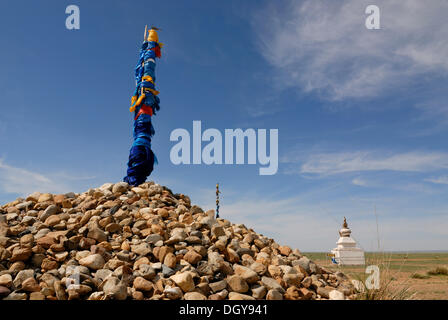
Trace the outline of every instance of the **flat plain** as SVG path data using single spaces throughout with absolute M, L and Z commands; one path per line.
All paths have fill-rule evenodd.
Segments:
M 380 270 L 380 286 L 387 286 L 388 293 L 396 296 L 396 299 L 403 299 L 408 298 L 422 300 L 448 300 L 448 258 L 448 252 L 435 252 L 399 253 L 388 252 L 380 253 L 366 252 L 366 266 L 340 266 L 332 263 L 330 258 L 327 253 L 317 252 L 304 252 L 302 253 L 319 265 L 334 271 L 340 270 L 351 278 L 365 282 L 369 274 L 365 273 L 367 265 L 377 265 Z

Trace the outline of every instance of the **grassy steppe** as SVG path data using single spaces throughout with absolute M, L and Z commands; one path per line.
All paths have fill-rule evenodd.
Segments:
M 448 300 L 448 272 L 448 253 L 429 252 L 415 253 L 390 253 L 392 252 L 378 253 L 370 252 L 366 253 L 366 266 L 339 266 L 332 263 L 330 258 L 327 253 L 317 252 L 303 252 L 303 254 L 320 265 L 334 271 L 339 270 L 343 272 L 352 278 L 364 281 L 369 275 L 364 272 L 367 265 L 378 265 L 381 274 L 380 277 L 381 286 L 388 286 L 387 291 L 393 295 L 398 299 L 408 298 L 415 299 L 439 299 Z

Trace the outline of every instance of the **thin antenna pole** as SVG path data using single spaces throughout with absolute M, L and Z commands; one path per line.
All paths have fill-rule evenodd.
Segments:
M 217 183 L 216 186 L 216 218 L 219 218 L 219 207 L 220 209 L 219 200 L 219 192 L 220 194 L 219 187 L 219 183 Z
M 378 219 L 376 211 L 376 203 L 374 206 L 374 212 L 376 220 L 377 236 L 378 248 L 378 252 L 380 249 L 380 245 L 379 232 Z

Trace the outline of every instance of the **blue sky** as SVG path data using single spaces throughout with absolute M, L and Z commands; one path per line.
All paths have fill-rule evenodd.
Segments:
M 448 5 L 445 1 L 374 1 L 381 11 L 381 30 L 366 30 L 364 23 L 367 16 L 363 11 L 372 1 L 176 1 L 43 1 L 0 2 L 1 61 L 0 88 L 0 204 L 35 191 L 59 193 L 71 191 L 82 192 L 107 182 L 122 181 L 132 137 L 132 117 L 128 110 L 134 86 L 133 72 L 145 24 L 160 26 L 159 38 L 165 45 L 156 70 L 162 108 L 153 121 L 156 132 L 152 145 L 160 162 L 149 179 L 191 196 L 192 200 L 206 209 L 214 207 L 214 189 L 217 181 L 222 189 L 221 215 L 235 223 L 242 223 L 280 242 L 305 251 L 326 251 L 334 247 L 342 220 L 346 216 L 356 238 L 365 250 L 376 250 L 379 237 L 381 250 L 446 250 L 448 242 L 448 152 L 447 143 L 448 25 L 445 15 Z M 274 176 L 258 176 L 258 165 L 172 165 L 168 154 L 174 143 L 169 140 L 170 133 L 177 128 L 192 130 L 192 120 L 201 120 L 203 128 L 279 129 L 279 170 Z M 80 30 L 67 30 L 65 8 L 71 4 L 79 5 L 81 13 Z

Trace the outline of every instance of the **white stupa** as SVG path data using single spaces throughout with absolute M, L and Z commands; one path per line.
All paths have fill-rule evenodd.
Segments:
M 345 216 L 344 221 L 342 228 L 339 232 L 340 237 L 337 243 L 337 247 L 331 251 L 334 258 L 339 265 L 364 265 L 365 263 L 364 251 L 356 246 L 356 241 L 350 237 L 351 231 L 348 227 Z

